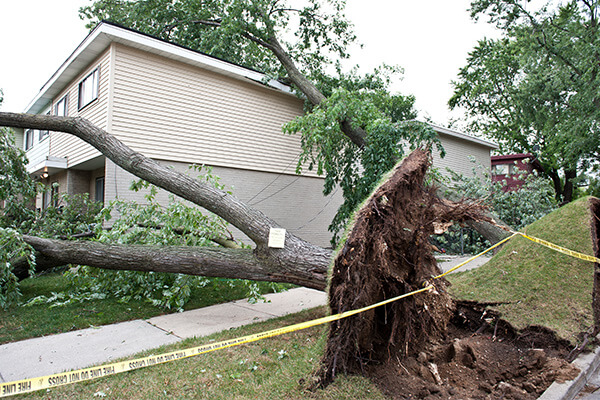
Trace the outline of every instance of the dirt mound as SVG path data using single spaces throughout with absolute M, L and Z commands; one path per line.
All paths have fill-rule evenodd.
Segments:
M 462 399 L 504 399 L 525 400 L 538 398 L 552 382 L 570 380 L 576 377 L 579 370 L 564 360 L 569 351 L 569 343 L 559 339 L 550 331 L 541 327 L 532 327 L 519 333 L 495 315 L 471 304 L 459 304 L 457 311 L 449 325 L 446 337 L 438 342 L 429 344 L 416 356 L 391 359 L 379 364 L 369 365 L 365 372 L 392 399 Z

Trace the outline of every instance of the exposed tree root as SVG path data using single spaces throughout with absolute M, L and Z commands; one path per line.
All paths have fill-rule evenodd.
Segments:
M 332 314 L 362 307 L 421 288 L 434 276 L 440 273 L 428 240 L 437 228 L 442 228 L 450 223 L 484 219 L 484 207 L 477 203 L 454 203 L 438 198 L 435 189 L 424 186 L 424 178 L 431 161 L 428 153 L 418 150 L 405 159 L 389 179 L 378 188 L 356 215 L 354 226 L 343 247 L 335 258 L 329 290 L 329 303 Z M 420 294 L 359 315 L 332 323 L 318 381 L 319 386 L 325 386 L 333 380 L 338 372 L 348 373 L 361 372 L 367 361 L 381 361 L 417 355 L 426 344 L 443 338 L 454 311 L 454 303 L 446 291 L 447 281 L 440 279 L 435 282 L 435 290 Z

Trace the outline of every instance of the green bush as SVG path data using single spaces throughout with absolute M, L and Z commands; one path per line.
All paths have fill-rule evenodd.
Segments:
M 481 201 L 488 206 L 496 217 L 514 230 L 518 230 L 536 221 L 557 208 L 553 187 L 548 180 L 538 176 L 535 172 L 531 173 L 517 170 L 518 178 L 522 180 L 524 184 L 513 190 L 505 190 L 506 181 L 493 182 L 490 173 L 481 166 L 473 167 L 473 176 L 467 177 L 449 170 L 450 177 L 447 181 L 451 197 L 457 197 L 459 193 L 461 198 Z M 481 251 L 490 246 L 490 243 L 477 233 L 468 228 L 454 226 L 445 234 L 431 239 L 435 244 L 452 253 L 461 253 L 461 245 L 466 253 L 473 253 Z

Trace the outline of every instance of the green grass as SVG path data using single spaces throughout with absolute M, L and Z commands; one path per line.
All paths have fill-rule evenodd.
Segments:
M 45 304 L 25 307 L 14 307 L 8 310 L 0 310 L 0 344 L 15 341 L 36 337 L 130 320 L 148 318 L 170 312 L 140 300 L 133 300 L 126 303 L 120 303 L 115 297 L 101 300 L 96 300 L 56 307 Z M 231 301 L 241 299 L 247 296 L 247 291 L 244 286 L 234 281 L 222 280 L 214 280 L 204 288 L 193 290 L 191 299 L 184 308 L 188 310 Z M 24 301 L 40 295 L 49 295 L 53 292 L 59 292 L 65 290 L 68 286 L 67 279 L 63 277 L 61 273 L 53 273 L 27 279 L 20 283 Z M 261 286 L 263 293 L 268 293 L 269 285 L 265 284 Z
M 220 350 L 186 359 L 85 382 L 19 396 L 24 399 L 91 399 L 95 398 L 120 399 L 285 399 L 380 399 L 385 398 L 368 378 L 353 376 L 340 376 L 327 389 L 314 392 L 306 392 L 320 360 L 326 340 L 325 325 L 312 328 L 236 347 Z M 214 341 L 219 341 L 239 337 L 320 317 L 325 314 L 325 307 L 320 307 L 288 316 L 215 334 L 204 338 L 187 340 L 181 343 L 141 354 L 137 357 L 196 346 Z
M 531 325 L 542 325 L 554 330 L 561 337 L 575 342 L 577 334 L 588 329 L 593 323 L 592 308 L 593 264 L 554 251 L 521 237 L 512 238 L 487 264 L 477 269 L 452 275 L 447 278 L 452 282 L 451 292 L 456 298 L 484 302 L 505 302 L 509 303 L 492 307 L 502 313 L 502 317 L 519 329 Z M 590 226 L 590 214 L 588 197 L 566 205 L 525 228 L 524 232 L 531 236 L 535 236 L 567 248 L 587 254 L 593 255 Z

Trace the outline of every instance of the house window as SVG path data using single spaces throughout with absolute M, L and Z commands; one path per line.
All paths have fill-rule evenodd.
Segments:
M 33 147 L 34 139 L 34 131 L 30 129 L 25 132 L 25 149 L 26 151 L 32 148 Z
M 51 196 L 49 192 L 50 191 L 46 191 L 42 193 L 42 210 L 46 210 L 50 205 L 51 200 Z
M 493 171 L 493 175 L 508 175 L 509 171 L 509 165 L 507 164 L 498 164 L 494 166 Z
M 39 133 L 39 141 L 41 141 L 45 139 L 49 134 L 49 131 L 47 130 L 40 130 Z
M 50 190 L 43 192 L 42 197 L 42 210 L 45 210 L 50 207 L 58 207 L 58 186 L 59 188 L 58 182 L 53 182 L 51 185 Z
M 97 68 L 80 82 L 79 86 L 78 109 L 80 110 L 98 97 L 99 73 L 99 69 Z
M 105 182 L 105 178 L 103 177 L 97 177 L 95 183 L 95 201 L 98 202 L 104 203 L 104 196 Z
M 65 96 L 55 104 L 55 115 L 58 116 L 67 116 L 68 114 L 68 98 L 69 97 Z

